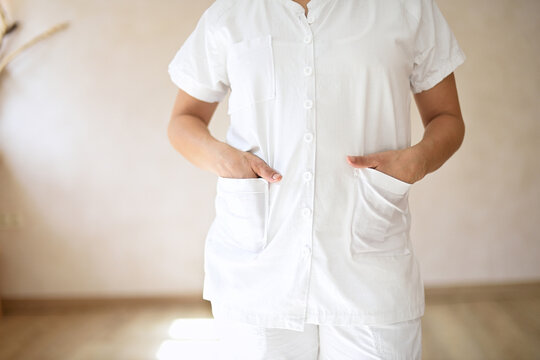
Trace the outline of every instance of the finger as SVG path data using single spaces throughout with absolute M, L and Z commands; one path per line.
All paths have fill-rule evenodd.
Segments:
M 259 158 L 258 158 L 252 162 L 252 170 L 257 174 L 263 178 L 270 182 L 275 182 L 280 181 L 282 177 L 281 174 L 274 169 L 269 166 L 266 162 Z
M 369 155 L 359 156 L 347 156 L 347 158 L 351 164 L 352 165 L 356 167 L 374 167 L 380 164 L 379 159 L 376 155 L 372 154 Z
M 257 174 L 265 179 L 270 182 L 273 182 L 280 181 L 282 177 L 276 170 L 265 164 L 260 166 L 259 167 L 256 171 Z

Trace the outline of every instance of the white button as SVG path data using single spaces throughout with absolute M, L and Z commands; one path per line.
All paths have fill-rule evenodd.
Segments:
M 312 67 L 308 66 L 307 66 L 305 67 L 304 68 L 304 75 L 308 76 L 312 74 Z
M 309 142 L 311 142 L 313 138 L 313 134 L 308 132 L 309 133 L 305 133 L 304 136 L 304 141 Z
M 302 215 L 306 217 L 309 217 L 311 214 L 311 209 L 307 208 L 303 208 L 302 211 Z
M 306 35 L 304 38 L 304 43 L 306 43 L 306 44 L 310 43 L 312 38 L 311 35 Z
M 310 255 L 311 251 L 311 247 L 309 245 L 305 245 L 303 251 L 303 255 L 306 256 Z
M 313 103 L 311 100 L 308 99 L 304 101 L 304 106 L 306 109 L 310 109 L 312 107 Z
M 312 15 L 308 15 L 307 17 L 307 21 L 310 25 L 311 24 L 314 22 L 314 17 Z
M 308 181 L 311 180 L 312 176 L 312 173 L 308 171 L 307 171 L 305 172 L 304 172 L 303 176 L 304 180 Z

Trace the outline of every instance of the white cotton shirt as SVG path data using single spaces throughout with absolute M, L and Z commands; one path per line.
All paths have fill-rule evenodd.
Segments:
M 217 178 L 214 219 L 206 236 L 203 298 L 211 301 L 214 318 L 246 322 L 255 325 L 303 331 L 305 323 L 343 325 L 392 323 L 423 316 L 425 307 L 423 283 L 409 234 L 411 219 L 408 203 L 410 184 L 371 168 L 355 168 L 347 163 L 346 157 L 409 147 L 411 142 L 410 110 L 411 94 L 430 89 L 465 61 L 465 56 L 434 0 L 310 0 L 307 17 L 302 6 L 291 0 L 216 0 L 201 16 L 196 27 L 177 52 L 168 68 L 171 79 L 180 89 L 205 102 L 220 102 L 229 93 L 227 113 L 231 119 L 225 141 L 237 149 L 255 154 L 284 176 L 281 181 L 273 184 L 262 178 Z

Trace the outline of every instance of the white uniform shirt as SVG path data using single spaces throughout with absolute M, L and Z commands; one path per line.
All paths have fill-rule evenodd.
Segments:
M 228 105 L 230 120 L 225 142 L 240 150 L 252 152 L 283 175 L 281 182 L 271 183 L 262 178 L 241 179 L 218 177 L 214 219 L 206 237 L 203 298 L 212 302 L 213 317 L 242 321 L 262 326 L 303 330 L 305 323 L 345 325 L 390 323 L 414 318 L 424 315 L 424 294 L 423 283 L 409 235 L 411 220 L 408 204 L 410 184 L 371 168 L 354 168 L 346 162 L 346 155 L 361 155 L 410 146 L 410 110 L 411 94 L 431 88 L 465 61 L 465 56 L 434 0 L 310 0 L 307 18 L 302 6 L 291 0 L 217 0 L 203 13 L 196 27 L 177 52 L 168 69 L 173 82 L 192 96 L 207 102 L 222 101 L 230 90 Z

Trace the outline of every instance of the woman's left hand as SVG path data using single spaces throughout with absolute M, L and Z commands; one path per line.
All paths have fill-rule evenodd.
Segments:
M 364 168 L 369 167 L 377 170 L 407 183 L 412 184 L 423 178 L 426 174 L 426 164 L 421 152 L 417 148 L 409 147 L 404 149 L 383 151 L 362 156 L 356 156 L 348 155 L 347 160 L 351 166 Z

